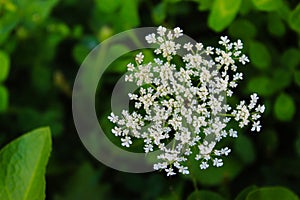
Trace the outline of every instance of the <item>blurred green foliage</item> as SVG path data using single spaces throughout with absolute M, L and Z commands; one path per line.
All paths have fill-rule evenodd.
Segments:
M 23 133 L 40 126 L 51 126 L 53 142 L 53 148 L 46 175 L 46 199 L 162 199 L 195 199 L 199 198 L 224 199 L 265 199 L 269 198 L 294 199 L 296 194 L 300 195 L 300 130 L 299 126 L 300 84 L 300 3 L 296 0 L 172 0 L 151 1 L 143 0 L 83 0 L 0 0 L 0 148 Z M 263 117 L 263 131 L 258 134 L 248 134 L 244 131 L 239 132 L 239 138 L 233 145 L 231 141 L 225 141 L 226 145 L 233 146 L 233 152 L 222 168 L 201 171 L 195 163 L 191 162 L 192 174 L 185 177 L 166 178 L 163 173 L 156 172 L 145 174 L 128 174 L 110 169 L 93 159 L 81 144 L 73 124 L 71 104 L 72 85 L 80 65 L 88 53 L 102 41 L 117 33 L 133 28 L 163 25 L 172 28 L 178 26 L 182 28 L 186 34 L 206 45 L 215 44 L 221 35 L 228 35 L 233 39 L 242 39 L 252 63 L 241 69 L 244 73 L 244 81 L 238 89 L 239 99 L 255 92 L 260 95 L 267 108 L 266 113 Z M 101 124 L 108 133 L 112 125 L 107 122 L 107 115 L 110 111 L 110 96 L 115 83 L 126 69 L 126 63 L 132 61 L 130 56 L 124 56 L 113 63 L 99 84 L 99 93 L 96 98 L 98 103 L 97 112 Z M 119 46 L 113 51 L 118 51 L 125 47 Z

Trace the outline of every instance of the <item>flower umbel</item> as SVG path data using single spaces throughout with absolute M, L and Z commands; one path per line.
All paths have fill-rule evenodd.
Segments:
M 128 73 L 125 77 L 125 81 L 134 83 L 139 87 L 138 92 L 129 94 L 130 100 L 134 102 L 134 111 L 123 110 L 122 115 L 118 116 L 113 113 L 107 118 L 116 125 L 111 132 L 121 139 L 122 146 L 129 147 L 134 142 L 134 138 L 143 139 L 145 154 L 159 149 L 161 153 L 156 158 L 160 161 L 153 165 L 155 170 L 164 170 L 168 177 L 177 173 L 189 174 L 189 169 L 186 160 L 191 159 L 199 160 L 199 169 L 205 169 L 211 166 L 218 167 L 223 166 L 222 156 L 228 156 L 231 150 L 228 146 L 217 150 L 216 145 L 223 139 L 227 137 L 238 138 L 238 131 L 227 127 L 229 121 L 236 121 L 241 128 L 251 124 L 251 131 L 261 131 L 260 118 L 265 109 L 264 105 L 258 105 L 259 98 L 256 93 L 251 95 L 249 105 L 243 99 L 234 108 L 226 103 L 226 98 L 233 96 L 233 89 L 237 87 L 239 81 L 243 79 L 243 74 L 237 71 L 237 63 L 245 64 L 249 61 L 248 57 L 242 53 L 243 45 L 240 39 L 232 43 L 227 36 L 222 36 L 219 42 L 220 48 L 205 46 L 200 43 L 190 43 L 181 44 L 176 40 L 183 36 L 182 30 L 178 27 L 173 30 L 169 30 L 164 27 L 159 27 L 156 33 L 151 33 L 145 37 L 147 42 L 158 46 L 153 52 L 158 55 L 152 62 L 143 63 L 144 56 L 140 51 L 135 58 L 135 64 L 131 63 L 127 65 Z M 185 50 L 185 54 L 182 58 L 182 63 L 176 63 L 174 57 L 181 50 Z

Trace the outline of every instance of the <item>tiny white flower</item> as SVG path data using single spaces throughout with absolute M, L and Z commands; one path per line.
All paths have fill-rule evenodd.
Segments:
M 121 138 L 122 143 L 120 144 L 123 146 L 129 147 L 132 143 L 131 138 L 128 136 L 124 137 L 126 138 Z
M 136 55 L 135 59 L 138 64 L 141 64 L 143 62 L 144 56 L 141 51 L 140 53 Z
M 251 131 L 255 131 L 260 132 L 261 128 L 260 121 L 255 121 L 257 122 L 254 122 L 252 126 Z
M 203 161 L 200 165 L 200 169 L 206 169 L 210 166 L 209 165 L 207 162 Z
M 175 38 L 178 38 L 182 36 L 184 34 L 182 32 L 184 31 L 178 27 L 177 27 L 175 28 L 174 29 L 174 34 Z
M 167 172 L 167 176 L 169 176 L 176 175 L 176 174 L 173 170 L 173 168 L 168 168 L 164 170 Z
M 213 166 L 219 167 L 223 166 L 223 162 L 222 159 L 215 158 L 213 161 Z
M 248 62 L 250 62 L 248 57 L 247 56 L 243 54 L 239 59 L 239 63 L 240 62 L 244 65 Z
M 156 37 L 154 33 L 153 33 L 151 34 L 150 34 L 145 37 L 146 41 L 150 44 L 152 43 L 156 43 Z
M 254 110 L 257 112 L 263 113 L 265 110 L 265 106 L 263 105 L 258 105 L 256 109 Z
M 220 39 L 219 44 L 226 46 L 230 41 L 227 36 L 221 36 L 221 41 Z

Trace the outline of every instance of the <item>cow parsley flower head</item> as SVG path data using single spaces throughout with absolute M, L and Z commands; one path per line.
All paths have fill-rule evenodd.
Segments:
M 228 156 L 231 150 L 228 146 L 217 150 L 216 145 L 223 139 L 227 137 L 237 138 L 239 133 L 235 130 L 227 127 L 230 121 L 236 121 L 240 128 L 251 125 L 251 131 L 261 131 L 260 118 L 266 107 L 258 103 L 259 98 L 257 94 L 251 94 L 249 103 L 243 100 L 235 106 L 226 104 L 226 97 L 233 96 L 233 89 L 237 87 L 239 81 L 243 79 L 243 74 L 237 71 L 239 63 L 243 65 L 249 62 L 248 56 L 242 54 L 243 44 L 240 39 L 232 43 L 227 36 L 222 36 L 219 42 L 220 47 L 206 47 L 201 43 L 193 44 L 189 42 L 182 45 L 177 41 L 183 34 L 181 29 L 177 27 L 173 30 L 169 30 L 164 27 L 159 26 L 156 33 L 149 34 L 145 38 L 148 43 L 158 45 L 154 52 L 157 56 L 152 62 L 144 63 L 144 56 L 141 52 L 136 55 L 135 62 L 127 65 L 128 73 L 125 77 L 125 81 L 135 83 L 139 88 L 137 92 L 127 94 L 134 105 L 133 111 L 123 110 L 120 116 L 113 113 L 107 118 L 116 126 L 111 130 L 115 136 L 120 137 L 122 146 L 129 147 L 136 138 L 144 140 L 144 153 L 152 152 L 158 149 L 160 153 L 157 157 L 158 161 L 154 166 L 154 170 L 164 170 L 170 176 L 178 173 L 189 174 L 187 163 L 188 159 L 196 159 L 199 163 L 199 169 L 206 169 L 211 166 L 218 167 L 223 166 L 222 156 Z M 182 58 L 182 63 L 176 63 L 173 58 L 180 50 L 185 50 L 186 54 Z

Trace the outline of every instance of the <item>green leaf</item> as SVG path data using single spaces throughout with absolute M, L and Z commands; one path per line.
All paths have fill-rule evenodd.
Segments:
M 290 190 L 284 187 L 262 187 L 264 188 L 260 188 L 250 193 L 249 194 L 246 199 L 247 200 L 297 200 L 299 199 L 296 194 L 295 194 Z
M 7 108 L 8 107 L 9 95 L 7 90 L 4 86 L 0 85 L 0 113 L 5 111 Z
M 49 128 L 41 128 L 30 132 L 16 139 L 3 148 L 0 152 L 0 191 L 0 199 L 11 200 L 40 200 L 45 199 L 45 176 L 46 164 L 47 164 L 51 149 L 51 134 Z
M 9 73 L 10 65 L 10 61 L 9 57 L 4 51 L 0 51 L 0 64 L 1 62 L 0 71 L 0 82 L 6 80 Z
M 285 50 L 281 57 L 280 62 L 281 60 L 281 65 L 285 67 L 283 68 L 289 68 L 287 69 L 294 70 L 300 63 L 300 59 L 299 54 L 300 56 L 300 50 L 295 48 L 290 48 L 286 50 Z
M 162 24 L 166 17 L 166 3 L 162 2 L 158 4 L 152 9 L 152 17 L 155 24 Z
M 228 30 L 230 35 L 234 37 L 243 39 L 244 40 L 248 39 L 253 38 L 255 37 L 257 32 L 256 28 L 251 21 L 244 19 L 237 19 L 231 24 Z
M 237 196 L 235 199 L 236 200 L 245 200 L 248 194 L 258 188 L 256 187 L 258 186 L 253 185 L 248 187 L 247 187 L 242 190 Z
M 263 96 L 269 96 L 273 94 L 275 90 L 274 89 L 272 84 L 273 84 L 270 78 L 265 76 L 259 76 L 252 78 L 249 82 L 247 86 L 248 91 L 251 93 L 255 92 Z
M 282 4 L 282 1 L 280 0 L 252 0 L 253 3 L 258 10 L 265 11 L 273 11 L 279 9 Z
M 274 106 L 274 113 L 277 119 L 281 121 L 290 121 L 293 117 L 295 113 L 296 107 L 294 101 L 290 95 L 283 93 L 276 98 Z
M 271 57 L 269 52 L 265 45 L 259 42 L 255 41 L 254 41 L 250 43 L 249 54 L 250 59 L 254 66 L 255 66 L 260 69 L 265 69 L 269 67 L 271 63 Z
M 208 169 L 202 170 L 199 167 L 200 163 L 197 161 L 191 159 L 189 162 L 190 174 L 188 177 L 194 178 L 200 183 L 207 186 L 213 186 L 221 184 L 222 182 L 231 180 L 239 174 L 243 166 L 241 162 L 235 161 L 237 160 L 231 157 L 230 159 L 226 158 L 223 159 L 224 164 L 222 167 L 218 168 L 211 166 Z
M 214 0 L 196 0 L 198 3 L 199 4 L 198 7 L 199 10 L 202 11 L 208 10 L 212 7 Z
M 11 12 L 7 13 L 3 16 L 0 17 L 0 45 L 4 41 L 6 40 L 10 33 L 17 25 L 19 21 L 19 16 L 14 12 Z
M 299 33 L 300 33 L 300 2 L 295 9 L 291 12 L 289 19 L 289 23 L 291 28 Z
M 208 22 L 209 27 L 213 30 L 217 32 L 220 32 L 230 25 L 230 24 L 234 19 L 236 15 L 237 14 L 241 4 L 241 0 L 215 0 L 214 5 L 213 3 L 212 9 L 209 15 Z
M 217 193 L 206 190 L 199 190 L 201 191 L 196 191 L 192 193 L 188 196 L 187 200 L 224 200 L 224 198 Z
M 58 0 L 46 0 L 48 1 L 40 0 L 31 1 L 25 0 L 19 0 L 21 1 L 17 1 L 18 11 L 17 11 L 20 18 L 26 27 L 32 27 L 36 24 L 40 23 L 48 17 L 53 7 L 57 4 Z
M 117 10 L 120 6 L 122 2 L 123 1 L 117 0 L 96 0 L 96 4 L 100 11 L 102 11 L 106 13 L 111 13 Z
M 138 26 L 140 22 L 139 20 L 138 5 L 138 1 L 136 0 L 132 0 L 130 1 L 124 1 L 122 2 L 122 6 L 120 12 L 120 16 L 117 20 L 119 21 L 120 27 L 122 27 L 125 29 L 133 28 L 134 27 Z
M 253 8 L 252 0 L 242 0 L 241 6 L 240 7 L 239 12 L 241 15 L 245 15 L 249 13 Z
M 273 86 L 274 90 L 280 91 L 289 86 L 292 80 L 292 76 L 291 71 L 284 69 L 275 69 L 273 72 L 273 78 L 272 76 L 273 82 Z
M 285 31 L 285 26 L 279 15 L 274 13 L 270 13 L 268 17 L 268 21 L 267 26 L 268 26 L 268 30 L 271 34 L 275 36 L 280 37 L 284 35 L 286 30 Z
M 237 139 L 234 144 L 234 152 L 239 156 L 242 161 L 246 164 L 252 163 L 255 159 L 255 154 L 254 147 L 252 142 L 248 137 L 241 135 L 237 138 Z

